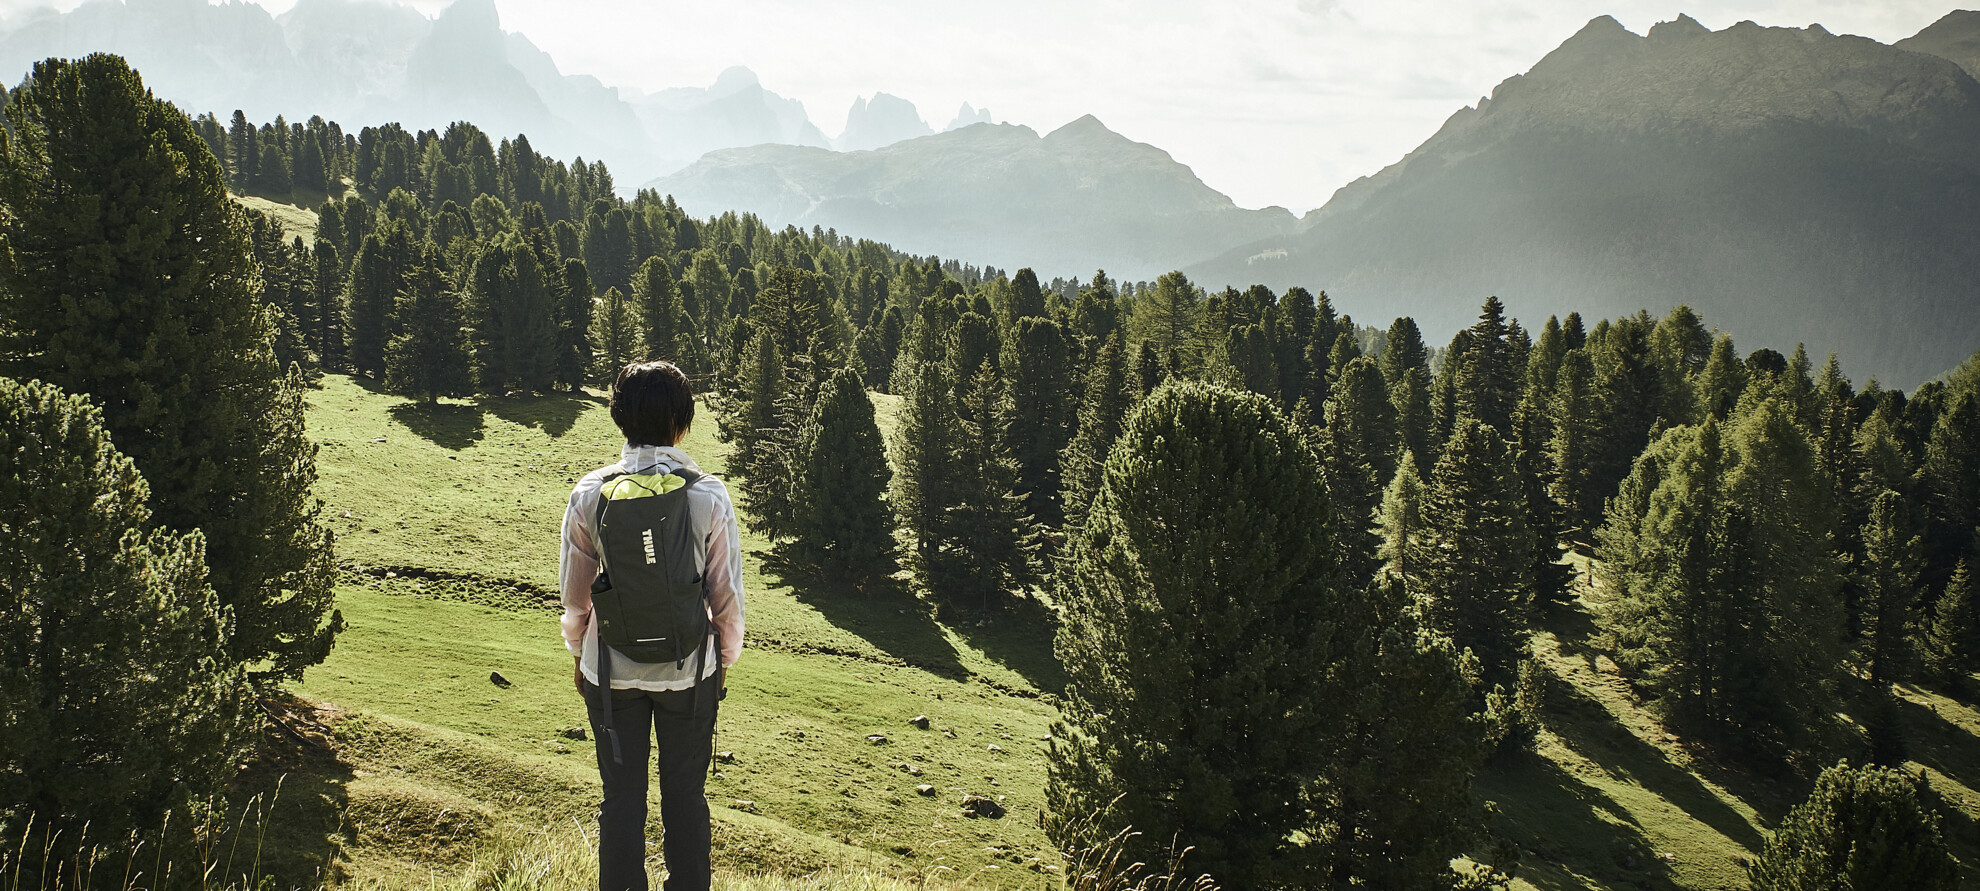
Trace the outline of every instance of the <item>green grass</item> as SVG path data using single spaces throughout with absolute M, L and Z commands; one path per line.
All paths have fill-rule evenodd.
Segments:
M 311 197 L 317 198 L 307 206 L 279 202 L 256 196 L 233 196 L 234 201 L 243 206 L 266 214 L 279 224 L 288 238 L 300 237 L 306 245 L 313 245 L 318 224 L 318 213 L 308 208 L 322 202 L 321 192 L 311 196 L 297 195 L 293 200 L 306 201 Z
M 596 770 L 589 745 L 561 735 L 586 724 L 552 602 L 559 523 L 574 478 L 617 457 L 620 440 L 596 394 L 454 401 L 431 407 L 371 391 L 349 378 L 330 375 L 310 398 L 310 430 L 319 443 L 320 485 L 347 570 L 337 604 L 350 625 L 327 664 L 311 670 L 295 692 L 341 710 L 336 743 L 353 773 L 344 786 L 343 865 L 351 882 L 404 882 L 459 873 L 481 849 L 515 835 L 583 821 L 595 804 Z M 816 590 L 764 568 L 765 541 L 745 534 L 748 648 L 731 676 L 717 745 L 734 755 L 708 787 L 717 820 L 718 860 L 733 872 L 802 874 L 845 864 L 903 874 L 967 875 L 996 886 L 1036 883 L 1056 861 L 1035 821 L 1043 800 L 1044 736 L 1063 677 L 1050 656 L 1051 629 L 1040 621 L 1004 614 L 939 624 L 925 602 L 900 594 L 864 595 Z M 702 417 L 683 446 L 710 471 L 723 472 L 711 417 Z M 967 818 L 957 806 L 965 792 L 1004 796 L 1009 815 L 999 821 Z M 461 816 L 434 839 L 410 830 L 443 810 Z M 932 718 L 929 731 L 908 724 L 921 713 Z M 506 690 L 489 682 L 493 670 L 513 683 Z M 922 782 L 936 787 L 934 798 L 914 793 Z
M 563 735 L 585 723 L 558 630 L 554 588 L 558 524 L 573 480 L 618 455 L 619 438 L 597 393 L 413 403 L 332 374 L 310 396 L 310 432 L 320 443 L 320 487 L 346 568 L 337 603 L 350 625 L 331 657 L 294 689 L 322 712 L 299 724 L 323 728 L 313 744 L 291 740 L 250 776 L 266 790 L 287 770 L 268 843 L 289 865 L 282 878 L 300 884 L 320 873 L 355 888 L 568 888 L 591 881 L 590 821 L 598 782 L 589 744 Z M 1040 610 L 998 614 L 940 613 L 908 594 L 825 591 L 766 565 L 767 542 L 745 533 L 748 648 L 732 676 L 717 748 L 734 754 L 710 783 L 721 887 L 768 891 L 802 875 L 801 887 L 894 889 L 929 881 L 1003 887 L 1052 885 L 1059 861 L 1037 827 L 1044 776 L 1044 736 L 1065 676 L 1051 655 L 1051 627 Z M 1538 753 L 1489 766 L 1475 788 L 1493 807 L 1492 830 L 1522 848 L 1519 889 L 1737 888 L 1772 823 L 1804 795 L 1813 775 L 1757 775 L 1665 730 L 1634 698 L 1611 664 L 1589 646 L 1594 626 L 1586 602 L 1547 610 L 1534 647 L 1551 675 Z M 1913 763 L 1953 807 L 1946 828 L 1966 863 L 1980 862 L 1980 710 L 1939 690 L 1903 688 Z M 706 407 L 683 447 L 712 472 L 724 470 Z M 957 805 L 963 792 L 1003 795 L 1010 815 L 997 821 L 964 818 Z M 881 425 L 892 427 L 899 400 L 875 395 Z M 1829 748 L 1851 755 L 1852 731 L 1842 724 Z M 928 732 L 908 725 L 920 713 L 933 720 Z M 503 689 L 488 681 L 493 670 L 514 683 Z M 935 785 L 935 798 L 914 794 L 918 783 Z

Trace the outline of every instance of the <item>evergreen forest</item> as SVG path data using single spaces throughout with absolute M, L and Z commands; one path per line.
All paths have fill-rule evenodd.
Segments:
M 1611 318 L 1510 319 L 1498 298 L 1480 294 L 1475 324 L 1453 333 L 1340 313 L 1319 282 L 1284 289 L 981 267 L 822 230 L 771 229 L 749 214 L 695 218 L 652 190 L 624 198 L 604 163 L 554 159 L 460 121 L 442 131 L 190 115 L 151 95 L 121 58 L 44 61 L 8 96 L 0 163 L 0 597 L 0 842 L 30 874 L 81 876 L 90 851 L 143 838 L 163 859 L 203 857 L 250 796 L 239 768 L 310 734 L 293 716 L 354 629 L 348 592 L 414 577 L 366 549 L 384 533 L 323 493 L 357 440 L 325 442 L 311 404 L 388 397 L 411 428 L 437 430 L 471 405 L 593 404 L 626 362 L 667 358 L 693 379 L 763 576 L 803 590 L 813 609 L 954 629 L 1027 628 L 1042 641 L 1028 699 L 1044 711 L 1035 823 L 1058 857 L 1008 880 L 1105 890 L 1146 881 L 1228 889 L 1573 887 L 1548 840 L 1510 833 L 1496 804 L 1589 701 L 1563 672 L 1559 628 L 1581 623 L 1575 657 L 1612 680 L 1673 745 L 1784 800 L 1726 875 L 1753 889 L 1954 888 L 1973 881 L 1980 802 L 1946 795 L 1910 732 L 1921 690 L 1971 713 L 1980 663 L 1980 357 L 1909 391 L 1848 377 L 1842 357 L 1735 339 L 1683 304 Z M 1601 871 L 1664 869 L 1663 853 L 1623 846 Z M 530 459 L 555 505 L 574 474 Z M 797 645 L 769 636 L 767 650 L 828 655 L 859 644 Z M 354 752 L 401 731 L 377 720 L 354 731 Z M 398 477 L 376 485 L 450 490 L 461 479 Z M 897 720 L 859 758 L 914 734 Z M 976 748 L 997 757 L 1021 744 L 1007 732 Z M 926 661 L 888 651 L 889 672 Z M 736 787 L 737 812 L 763 795 Z M 1640 886 L 1677 887 L 1668 869 Z

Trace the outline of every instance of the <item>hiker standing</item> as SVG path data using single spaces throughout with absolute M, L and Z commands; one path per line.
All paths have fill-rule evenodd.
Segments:
M 610 415 L 626 439 L 619 462 L 590 472 L 577 483 L 563 519 L 560 575 L 563 639 L 575 659 L 575 683 L 586 700 L 603 785 L 599 845 L 601 891 L 649 891 L 644 865 L 650 740 L 657 752 L 667 891 L 704 891 L 710 887 L 710 813 L 705 794 L 716 714 L 726 674 L 741 652 L 744 631 L 742 565 L 736 517 L 726 488 L 677 447 L 694 417 L 693 394 L 683 373 L 670 362 L 630 364 L 618 374 L 610 396 Z

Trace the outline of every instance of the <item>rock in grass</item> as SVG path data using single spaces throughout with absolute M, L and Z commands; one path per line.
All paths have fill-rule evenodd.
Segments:
M 937 794 L 935 788 L 929 784 L 920 784 L 915 787 L 916 794 L 926 797 L 933 797 Z
M 579 741 L 583 741 L 588 738 L 586 729 L 581 727 L 571 727 L 560 731 L 560 735 L 567 739 Z
M 1006 815 L 1005 808 L 992 798 L 974 794 L 964 794 L 961 807 L 963 815 L 974 818 L 979 817 L 990 819 L 999 819 Z
M 499 687 L 506 688 L 512 686 L 512 682 L 507 679 L 498 671 L 490 673 L 489 681 Z
M 884 734 L 870 734 L 865 739 L 872 745 L 882 745 L 891 742 Z
M 727 764 L 734 764 L 736 759 L 733 751 L 722 751 L 715 753 L 714 757 L 718 763 Z
M 931 720 L 928 715 L 922 714 L 910 719 L 909 723 L 917 728 L 921 730 L 927 730 L 930 726 Z

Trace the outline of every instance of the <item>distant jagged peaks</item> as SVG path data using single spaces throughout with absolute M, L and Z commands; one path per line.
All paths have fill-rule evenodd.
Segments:
M 1912 37 L 1897 42 L 1893 45 L 1901 49 L 1935 55 L 1958 64 L 1972 76 L 1980 79 L 1980 11 L 1958 10 L 1950 13 Z
M 1743 22 L 1715 32 L 1684 16 L 1637 36 L 1606 15 L 1593 20 L 1525 73 L 1505 80 L 1478 107 L 1459 110 L 1429 139 L 1392 166 L 1347 186 L 1303 221 L 1301 234 L 1242 246 L 1185 272 L 1203 285 L 1324 286 L 1342 310 L 1381 318 L 1411 314 L 1426 333 L 1467 326 L 1482 295 L 1496 295 L 1528 322 L 1573 308 L 1594 318 L 1687 303 L 1748 348 L 1806 345 L 1813 356 L 1839 351 L 1856 379 L 1909 387 L 1971 354 L 1980 328 L 1972 282 L 1980 279 L 1980 154 L 1980 82 L 1948 57 L 1980 44 L 1980 17 L 1961 12 L 1896 47 L 1814 26 L 1786 29 Z
M 881 148 L 904 140 L 932 134 L 933 130 L 920 116 L 914 104 L 902 98 L 880 91 L 871 100 L 856 98 L 848 113 L 846 124 L 841 134 L 832 144 L 838 151 L 857 151 Z
M 760 79 L 750 68 L 738 65 L 729 67 L 720 73 L 707 92 L 711 98 L 721 98 L 748 89 L 760 87 Z
M 976 109 L 968 102 L 963 102 L 954 118 L 942 131 L 948 132 L 979 123 L 994 123 L 994 118 L 988 108 Z

